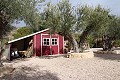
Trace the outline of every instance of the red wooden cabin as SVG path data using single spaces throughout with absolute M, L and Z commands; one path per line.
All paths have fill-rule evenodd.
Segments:
M 12 60 L 10 59 L 12 59 L 11 54 L 12 56 L 12 49 L 14 45 L 15 45 L 15 46 L 18 50 L 19 51 L 24 51 L 28 49 L 28 46 L 31 41 L 32 41 L 32 45 L 33 43 L 32 47 L 33 47 L 32 49 L 34 56 L 41 56 L 48 55 L 63 54 L 64 52 L 64 37 L 56 33 L 51 35 L 49 33 L 49 29 L 45 29 L 45 30 L 40 31 L 29 35 L 27 36 L 22 37 L 8 42 L 8 48 L 7 46 L 8 52 L 8 59 Z

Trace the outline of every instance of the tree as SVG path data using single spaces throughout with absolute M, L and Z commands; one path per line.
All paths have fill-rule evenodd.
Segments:
M 120 37 L 120 31 L 119 33 L 120 25 L 120 18 L 113 15 L 109 15 L 108 18 L 108 22 L 105 24 L 108 24 L 104 27 L 100 26 L 102 27 L 97 30 L 92 32 L 89 36 L 91 36 L 95 39 L 92 41 L 97 40 L 99 40 L 100 44 L 102 44 L 103 50 L 111 50 L 114 45 L 115 45 L 115 41 L 117 41 L 117 43 L 120 38 L 119 35 Z
M 29 27 L 22 27 L 18 29 L 17 28 L 17 32 L 13 34 L 14 38 L 14 39 L 18 38 L 31 34 L 33 32 L 31 28 Z
M 37 11 L 36 6 L 39 6 L 37 5 L 43 1 L 44 0 L 0 0 L 0 41 L 1 41 L 3 37 L 7 34 L 7 32 L 11 30 L 11 25 L 10 27 L 11 23 L 12 23 L 16 20 L 24 20 L 27 24 L 31 25 L 29 24 L 33 22 L 29 20 L 31 19 L 33 15 L 37 14 Z
M 114 45 L 115 40 L 119 40 L 120 38 L 120 31 L 119 33 L 120 25 L 120 18 L 115 16 L 111 16 L 113 15 L 109 16 L 110 17 L 110 21 L 109 26 L 106 32 L 106 33 L 103 38 L 103 44 L 104 42 L 103 46 L 103 50 L 111 50 Z
M 36 0 L 38 1 L 34 0 L 0 0 L 0 26 L 1 24 L 0 29 L 1 27 L 0 32 L 0 39 L 6 34 L 10 27 L 10 24 L 15 20 L 23 20 L 28 23 L 32 22 L 31 21 L 30 22 L 29 17 L 32 18 L 32 14 L 33 15 L 37 13 L 37 9 L 36 8 L 37 4 L 41 2 L 43 0 Z
M 109 23 L 109 10 L 107 10 L 103 8 L 102 8 L 99 6 L 98 6 L 94 8 L 86 6 L 81 6 L 77 8 L 77 16 L 78 14 L 77 22 L 77 26 L 78 30 L 81 30 L 82 32 L 81 36 L 80 37 L 79 45 L 82 46 L 83 44 L 86 40 L 88 35 L 96 31 L 100 31 L 98 30 L 103 29 L 105 30 Z
M 73 28 L 76 22 L 76 17 L 74 13 L 74 9 L 69 2 L 69 0 L 64 0 L 60 1 L 57 5 L 51 5 L 49 2 L 48 7 L 45 11 L 45 18 L 47 26 L 50 26 L 51 31 L 49 31 L 53 33 L 56 32 L 64 36 L 65 36 L 65 38 L 69 40 L 74 46 L 74 50 L 75 52 L 79 52 L 78 45 L 76 39 L 75 40 L 74 30 Z

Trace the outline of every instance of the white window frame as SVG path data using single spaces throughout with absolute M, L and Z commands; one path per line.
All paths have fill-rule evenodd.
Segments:
M 58 44 L 58 38 L 51 38 L 51 45 L 53 46 L 57 46 Z M 56 40 L 55 39 L 57 40 L 57 44 L 52 44 L 53 40 L 52 42 L 52 39 Z M 54 41 L 54 43 L 55 43 L 55 42 Z
M 50 38 L 43 38 L 43 46 L 50 46 Z M 49 45 L 45 45 L 44 42 L 45 42 L 44 39 L 47 39 L 45 40 L 49 39 Z

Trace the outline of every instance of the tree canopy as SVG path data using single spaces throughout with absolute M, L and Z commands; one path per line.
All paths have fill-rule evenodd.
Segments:
M 78 43 L 84 43 L 85 39 L 86 41 L 87 36 L 94 32 L 96 32 L 100 30 L 103 30 L 104 28 L 104 30 L 108 27 L 109 23 L 109 10 L 107 10 L 103 8 L 102 8 L 99 6 L 98 6 L 94 8 L 87 6 L 82 6 L 78 7 L 77 11 L 78 17 L 77 21 L 78 20 L 77 28 L 81 28 L 79 29 L 82 30 L 82 33 L 80 37 L 80 42 Z
M 119 34 L 120 18 L 110 14 L 110 10 L 109 9 L 105 9 L 103 8 L 99 5 L 95 7 L 93 7 L 81 5 L 74 7 L 70 4 L 69 0 L 62 0 L 60 1 L 56 4 L 52 4 L 49 2 L 43 10 L 43 12 L 38 12 L 36 8 L 36 6 L 44 0 L 14 0 L 16 1 L 10 0 L 1 0 L 0 4 L 0 21 L 1 27 L 0 32 L 4 35 L 10 27 L 9 23 L 10 24 L 15 20 L 23 20 L 32 28 L 32 32 L 35 32 L 49 27 L 50 29 L 50 34 L 52 34 L 55 32 L 56 32 L 66 37 L 64 38 L 67 39 L 73 44 L 76 53 L 77 51 L 78 53 L 78 48 L 80 48 L 84 42 L 88 39 L 92 40 L 91 41 L 91 42 L 95 40 L 93 38 L 97 38 L 101 37 L 105 35 L 109 35 L 110 36 L 115 37 L 115 39 L 119 38 L 120 32 Z M 25 33 L 25 35 L 27 34 L 29 33 Z M 76 35 L 77 33 L 77 37 L 76 39 Z M 2 34 L 1 37 L 2 39 Z M 6 29 L 6 32 L 5 31 Z M 92 39 L 91 37 L 92 36 Z
M 120 33 L 119 32 L 120 25 L 119 20 L 120 22 L 119 18 L 111 14 L 109 9 L 105 9 L 103 8 L 99 5 L 95 7 L 86 6 L 82 5 L 80 5 L 76 7 L 72 7 L 68 0 L 63 0 L 59 2 L 57 3 L 59 4 L 53 5 L 49 3 L 48 6 L 45 11 L 45 16 L 44 14 L 46 21 L 45 19 L 46 24 L 53 30 L 50 32 L 57 32 L 61 34 L 66 38 L 73 43 L 74 47 L 74 49 L 78 47 L 76 46 L 79 45 L 79 47 L 82 47 L 83 43 L 90 40 L 90 43 L 91 42 L 98 38 L 102 38 L 104 35 L 108 35 L 114 37 L 115 37 L 115 39 L 119 38 Z M 76 38 L 76 34 L 77 34 L 79 38 Z M 87 40 L 88 38 L 89 40 Z M 77 45 L 76 43 L 77 41 Z
M 3 36 L 11 29 L 10 24 L 14 22 L 16 20 L 23 20 L 28 24 L 32 24 L 31 18 L 32 19 L 35 14 L 36 16 L 37 11 L 36 6 L 44 0 L 0 0 L 0 38 L 1 40 Z

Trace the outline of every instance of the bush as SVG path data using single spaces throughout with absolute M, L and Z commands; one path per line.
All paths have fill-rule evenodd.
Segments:
M 13 34 L 14 38 L 14 39 L 22 37 L 28 35 L 32 33 L 32 29 L 29 27 L 21 27 L 23 28 L 19 28 L 16 33 Z

